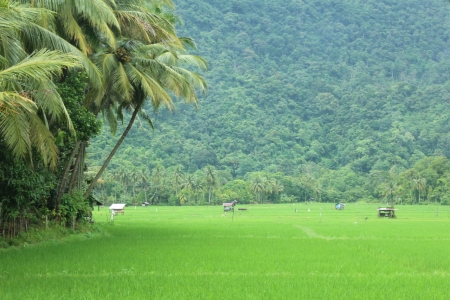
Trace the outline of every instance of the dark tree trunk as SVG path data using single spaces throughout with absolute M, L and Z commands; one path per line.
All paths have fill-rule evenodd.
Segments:
M 81 161 L 83 158 L 83 148 L 86 145 L 82 144 L 77 156 L 71 178 L 69 183 L 69 187 L 68 192 L 69 193 L 72 191 L 74 184 L 78 178 L 79 181 L 79 179 L 77 175 L 80 170 L 80 165 Z
M 81 141 L 78 141 L 75 146 L 68 161 L 58 190 L 55 206 L 55 210 L 58 214 L 59 212 L 59 208 L 62 196 L 64 192 L 68 178 L 69 172 L 70 172 L 70 168 L 72 165 L 73 158 L 74 158 L 78 150 L 81 143 Z

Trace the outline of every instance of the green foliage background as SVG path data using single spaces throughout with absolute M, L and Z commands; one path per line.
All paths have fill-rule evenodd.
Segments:
M 342 0 L 281 1 L 253 0 L 228 1 L 206 0 L 180 0 L 175 3 L 184 24 L 181 30 L 195 39 L 199 47 L 198 53 L 210 62 L 210 71 L 205 74 L 209 85 L 208 96 L 200 101 L 199 109 L 181 104 L 172 112 L 162 110 L 153 116 L 155 131 L 143 125 L 136 126 L 110 165 L 110 171 L 123 167 L 133 168 L 182 165 L 186 172 L 193 173 L 209 165 L 216 167 L 227 178 L 241 179 L 251 172 L 282 173 L 287 176 L 295 176 L 317 166 L 323 171 L 318 176 L 325 187 L 330 180 L 341 180 L 351 188 L 357 188 L 356 197 L 374 192 L 372 178 L 395 167 L 401 171 L 407 170 L 425 156 L 450 156 L 449 110 L 450 68 L 449 46 L 450 28 L 450 8 L 446 1 Z M 104 134 L 94 139 L 90 150 L 91 165 L 99 165 L 114 144 L 105 127 Z

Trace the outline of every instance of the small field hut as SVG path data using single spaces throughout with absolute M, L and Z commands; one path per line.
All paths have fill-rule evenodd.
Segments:
M 378 217 L 396 218 L 395 211 L 398 210 L 393 208 L 395 207 L 381 207 L 377 209 L 378 211 Z
M 127 204 L 113 204 L 108 208 L 111 210 L 116 214 L 120 213 L 123 214 L 124 214 L 124 209 L 126 205 Z

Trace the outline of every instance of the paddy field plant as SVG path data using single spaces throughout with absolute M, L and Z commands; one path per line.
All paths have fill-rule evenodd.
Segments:
M 112 223 L 107 208 L 95 212 L 96 224 L 105 234 L 88 235 L 0 251 L 0 292 L 2 299 L 448 299 L 450 295 L 447 287 L 450 277 L 450 259 L 447 253 L 450 248 L 450 206 L 398 206 L 397 219 L 377 219 L 376 204 L 348 204 L 343 211 L 334 210 L 333 204 L 312 204 L 264 205 L 249 205 L 245 211 L 238 210 L 225 214 L 220 206 L 188 207 L 127 207 L 124 215 L 116 215 Z

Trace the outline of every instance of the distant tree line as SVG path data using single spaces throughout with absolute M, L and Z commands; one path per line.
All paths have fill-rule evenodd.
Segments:
M 237 199 L 242 204 L 323 202 L 380 202 L 388 205 L 407 204 L 450 204 L 450 160 L 442 156 L 421 158 L 411 169 L 402 169 L 396 166 L 387 171 L 373 172 L 366 177 L 362 177 L 350 168 L 344 168 L 337 170 L 330 170 L 313 163 L 303 165 L 303 172 L 293 175 L 286 175 L 282 173 L 254 172 L 249 173 L 241 179 L 234 179 L 230 174 L 216 169 L 209 165 L 194 173 L 185 172 L 182 166 L 166 168 L 160 166 L 150 169 L 119 168 L 111 172 L 107 171 L 98 183 L 95 192 L 96 198 L 105 204 L 116 203 L 126 203 L 130 205 L 140 205 L 144 203 L 151 205 L 217 205 Z

